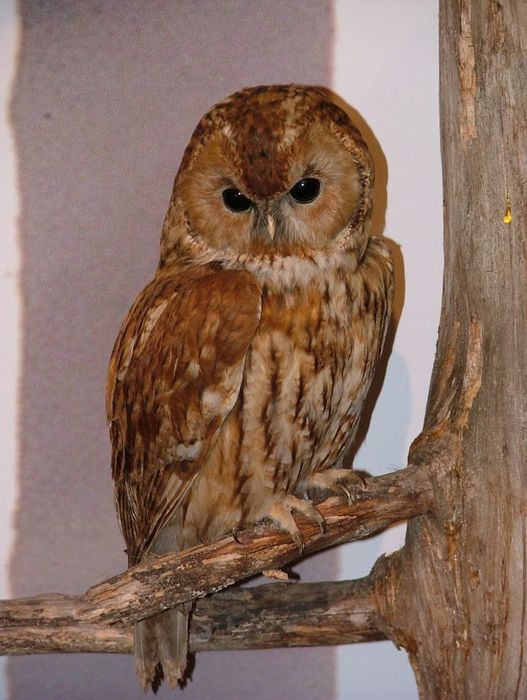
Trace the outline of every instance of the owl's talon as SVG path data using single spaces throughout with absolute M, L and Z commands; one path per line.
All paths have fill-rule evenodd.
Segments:
M 236 543 L 241 544 L 243 543 L 239 537 L 239 533 L 242 531 L 241 530 L 238 526 L 234 526 L 236 527 L 233 527 L 230 533 Z
M 298 531 L 298 528 L 296 532 L 291 532 L 289 533 L 298 550 L 300 554 L 303 554 L 305 547 L 305 542 L 299 529 Z
M 358 472 L 353 470 L 350 470 L 354 476 L 358 486 L 363 488 L 361 489 L 365 489 L 367 485 L 366 479 Z
M 305 548 L 305 542 L 293 516 L 292 511 L 299 512 L 310 521 L 315 522 L 319 527 L 322 534 L 326 529 L 326 522 L 324 518 L 309 500 L 301 499 L 291 495 L 287 495 L 282 500 L 274 502 L 270 507 L 267 517 L 281 530 L 288 532 L 299 551 L 302 554 Z
M 348 489 L 342 484 L 338 484 L 337 488 L 337 492 L 343 494 L 346 498 L 348 502 L 348 506 L 351 506 L 353 501 L 353 497 L 349 489 Z
M 306 493 L 317 492 L 325 497 L 336 494 L 345 496 L 350 506 L 354 500 L 354 492 L 358 490 L 363 490 L 366 486 L 366 481 L 359 473 L 351 469 L 344 469 L 329 469 L 325 471 L 312 474 L 308 479 L 303 482 L 302 488 Z
M 288 533 L 301 554 L 303 553 L 305 546 L 304 540 L 294 518 L 291 513 L 291 509 L 284 498 L 284 502 L 276 502 L 272 504 L 266 517 L 280 530 Z
M 316 522 L 319 527 L 321 534 L 324 534 L 326 530 L 326 520 L 316 508 L 312 505 L 311 501 L 302 501 L 309 505 L 303 509 L 297 509 L 301 511 L 305 517 L 314 522 Z

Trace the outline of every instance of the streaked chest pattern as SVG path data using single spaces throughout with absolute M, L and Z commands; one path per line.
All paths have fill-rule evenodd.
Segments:
M 364 283 L 360 275 L 346 274 L 346 268 L 329 269 L 325 274 L 281 291 L 264 283 L 262 298 L 262 316 L 259 328 L 247 358 L 240 402 L 242 431 L 240 457 L 243 470 L 248 470 L 264 481 L 266 488 L 276 492 L 291 492 L 301 487 L 302 479 L 312 472 L 340 465 L 346 448 L 353 437 L 364 398 L 369 385 L 373 358 L 377 353 L 374 340 L 375 328 L 371 314 L 364 311 Z

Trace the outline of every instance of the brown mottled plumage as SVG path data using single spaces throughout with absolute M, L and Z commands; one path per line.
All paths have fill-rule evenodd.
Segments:
M 352 470 L 340 469 L 346 449 L 352 440 L 386 332 L 392 293 L 392 265 L 385 244 L 369 235 L 373 170 L 369 152 L 352 121 L 322 90 L 295 85 L 251 88 L 231 96 L 202 118 L 185 152 L 163 228 L 158 273 L 133 304 L 117 339 L 109 367 L 107 410 L 113 449 L 112 467 L 116 503 L 131 565 L 148 556 L 205 543 L 267 517 L 302 543 L 292 512 L 300 511 L 317 520 L 321 518 L 305 495 L 315 490 L 330 491 L 355 480 Z M 186 666 L 189 606 L 182 606 L 136 625 L 136 665 L 143 688 L 153 683 L 160 663 L 171 686 L 182 680 Z M 231 200 L 223 200 L 226 189 L 235 191 L 235 212 Z

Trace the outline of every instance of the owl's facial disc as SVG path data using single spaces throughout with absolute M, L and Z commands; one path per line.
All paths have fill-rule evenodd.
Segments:
M 264 254 L 295 255 L 307 249 L 328 251 L 343 244 L 360 249 L 368 235 L 367 226 L 371 208 L 372 165 L 365 145 L 348 116 L 316 89 L 290 86 L 245 90 L 213 108 L 198 126 L 187 150 L 175 183 L 172 203 L 164 227 L 164 256 L 170 255 L 180 237 L 182 250 L 187 243 L 193 248 L 198 241 L 211 255 Z

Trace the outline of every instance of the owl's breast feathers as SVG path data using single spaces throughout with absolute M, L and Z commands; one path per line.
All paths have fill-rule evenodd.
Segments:
M 113 448 L 113 471 L 118 511 L 132 563 L 138 560 L 169 521 L 177 526 L 179 546 L 187 546 L 222 535 L 232 527 L 259 519 L 268 507 L 269 497 L 298 491 L 311 473 L 340 465 L 347 446 L 354 435 L 360 413 L 384 341 L 390 313 L 393 282 L 390 255 L 382 241 L 371 239 L 359 265 L 341 252 L 323 266 L 317 261 L 299 261 L 296 269 L 266 270 L 228 270 L 206 265 L 164 270 L 140 295 L 128 315 L 117 340 L 110 364 L 107 409 Z
M 270 492 L 277 497 L 290 493 L 300 496 L 312 473 L 340 466 L 357 428 L 360 415 L 384 341 L 390 315 L 393 286 L 391 257 L 383 242 L 371 238 L 363 258 L 357 267 L 353 257 L 341 252 L 324 260 L 312 258 L 299 264 L 296 271 L 281 269 L 284 285 L 276 275 L 263 274 L 262 317 L 247 357 L 242 387 L 241 448 L 237 454 L 239 472 L 243 477 L 242 521 L 257 521 L 266 508 L 265 499 Z

